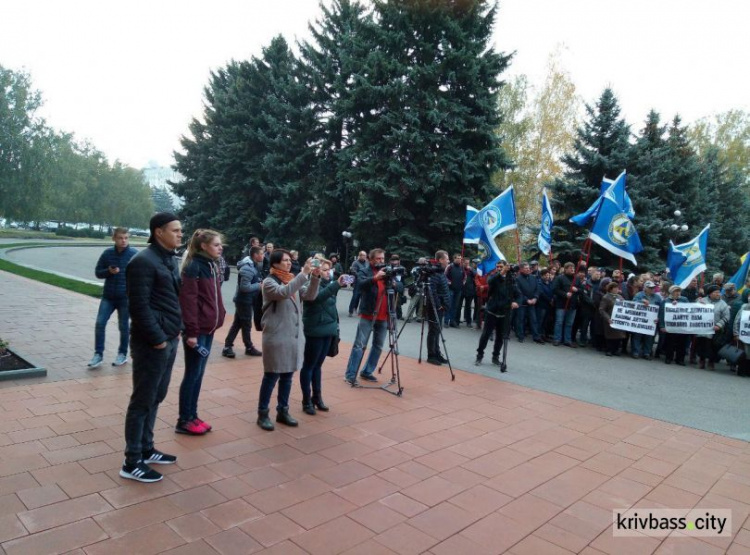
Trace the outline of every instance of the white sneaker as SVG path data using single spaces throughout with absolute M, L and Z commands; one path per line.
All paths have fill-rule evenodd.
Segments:
M 90 368 L 97 368 L 102 365 L 103 359 L 102 354 L 96 353 L 95 354 L 91 360 L 88 364 L 89 369 Z
M 120 366 L 124 365 L 128 362 L 128 358 L 125 354 L 119 353 L 121 354 L 118 354 L 115 360 L 112 364 L 112 366 Z

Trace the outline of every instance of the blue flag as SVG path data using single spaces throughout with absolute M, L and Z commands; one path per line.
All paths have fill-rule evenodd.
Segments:
M 632 202 L 626 191 L 626 173 L 624 170 L 616 180 L 612 180 L 604 178 L 601 186 L 600 195 L 594 203 L 583 213 L 570 218 L 570 222 L 574 223 L 582 227 L 589 225 L 589 223 L 597 218 L 604 197 L 608 196 L 618 205 L 628 218 L 632 220 L 635 216 Z
M 477 217 L 479 210 L 467 204 L 466 210 L 464 234 L 463 243 L 468 244 L 476 244 L 479 242 L 479 238 L 481 231 L 481 226 L 472 224 L 473 220 Z
M 551 252 L 551 229 L 554 224 L 552 212 L 547 194 L 546 189 L 543 189 L 541 224 L 538 239 L 538 246 L 541 252 L 546 255 L 549 256 Z
M 504 232 L 513 229 L 517 227 L 515 203 L 513 186 L 510 186 L 481 210 L 466 224 L 464 236 L 472 236 L 479 231 L 475 228 L 484 227 L 486 235 L 491 239 Z
M 481 259 L 478 265 L 478 271 L 480 275 L 486 275 L 490 272 L 495 269 L 498 261 L 507 259 L 499 249 L 494 239 L 488 236 L 486 226 L 480 226 L 480 236 L 478 242 L 479 252 Z
M 727 282 L 730 283 L 735 283 L 738 293 L 743 294 L 746 289 L 745 284 L 749 274 L 750 270 L 750 251 L 741 258 L 742 265 L 736 274 Z
M 619 205 L 608 193 L 601 197 L 601 204 L 597 218 L 589 235 L 590 239 L 612 253 L 628 260 L 637 265 L 635 254 L 644 250 L 634 225 Z
M 702 272 L 706 270 L 706 258 L 707 246 L 710 224 L 702 230 L 700 234 L 690 241 L 679 245 L 674 245 L 670 240 L 670 247 L 667 259 L 667 266 L 673 283 L 683 288 L 687 287 L 692 279 Z

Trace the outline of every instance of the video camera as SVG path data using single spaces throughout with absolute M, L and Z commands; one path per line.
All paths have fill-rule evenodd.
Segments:
M 387 278 L 398 276 L 404 276 L 406 273 L 406 268 L 402 266 L 395 266 L 383 264 L 378 264 L 373 267 L 378 271 L 382 270 Z

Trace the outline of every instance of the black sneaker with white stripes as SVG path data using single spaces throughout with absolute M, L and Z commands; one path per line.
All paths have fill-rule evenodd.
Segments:
M 125 463 L 119 473 L 121 477 L 141 482 L 148 483 L 156 482 L 162 480 L 163 476 L 158 472 L 152 469 L 142 461 L 137 462 L 139 463 L 133 464 Z
M 149 452 L 143 452 L 143 462 L 147 464 L 159 464 L 163 465 L 172 464 L 176 463 L 177 459 L 176 456 L 163 453 L 155 449 L 154 449 Z

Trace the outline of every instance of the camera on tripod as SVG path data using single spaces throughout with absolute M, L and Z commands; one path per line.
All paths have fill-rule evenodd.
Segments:
M 378 264 L 373 267 L 378 271 L 382 270 L 387 278 L 391 278 L 397 276 L 403 276 L 407 273 L 405 267 L 401 266 L 395 266 L 383 264 Z
M 441 273 L 445 271 L 443 267 L 439 264 L 435 263 L 428 263 L 430 264 L 420 265 L 416 267 L 417 273 L 417 281 L 429 279 L 430 276 Z

